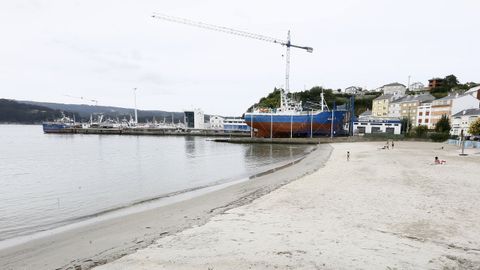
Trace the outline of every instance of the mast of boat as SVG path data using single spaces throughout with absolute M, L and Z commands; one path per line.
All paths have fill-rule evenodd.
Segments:
M 324 109 L 324 94 L 322 90 L 321 95 L 321 110 L 323 113 Z
M 137 88 L 135 88 L 133 89 L 134 95 L 134 108 L 135 120 L 134 124 L 137 125 L 138 123 L 137 107 L 136 98 L 136 94 Z

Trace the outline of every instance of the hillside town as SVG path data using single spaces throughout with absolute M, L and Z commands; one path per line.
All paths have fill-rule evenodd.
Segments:
M 435 130 L 438 123 L 444 116 L 448 119 L 451 127 L 449 131 L 451 136 L 461 136 L 463 131 L 464 136 L 478 135 L 476 134 L 470 134 L 468 130 L 470 126 L 480 115 L 480 86 L 472 86 L 465 90 L 455 89 L 450 89 L 445 96 L 436 98 L 431 91 L 444 85 L 445 80 L 440 78 L 433 78 L 428 81 L 428 87 L 419 82 L 413 83 L 408 86 L 396 82 L 384 85 L 374 90 L 382 94 L 373 100 L 371 110 L 367 110 L 358 116 L 354 124 L 354 134 L 383 133 L 397 134 L 406 133 L 417 127 L 422 126 L 429 130 Z M 350 87 L 345 89 L 345 93 L 356 95 L 364 95 L 366 91 L 358 87 Z

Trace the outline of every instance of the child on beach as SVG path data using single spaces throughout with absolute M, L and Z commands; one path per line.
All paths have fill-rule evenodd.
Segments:
M 435 161 L 434 159 L 435 164 L 441 164 L 439 165 L 446 164 L 446 161 L 444 160 L 439 160 L 437 156 L 435 156 Z

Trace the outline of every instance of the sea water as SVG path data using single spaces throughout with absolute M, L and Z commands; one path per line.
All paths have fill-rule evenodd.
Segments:
M 144 201 L 173 195 L 238 180 L 270 169 L 282 163 L 297 159 L 311 151 L 311 146 L 299 145 L 252 144 L 234 144 L 214 142 L 205 137 L 173 136 L 137 136 L 62 134 L 44 134 L 40 125 L 0 125 L 0 241 L 38 232 L 73 223 L 115 209 L 126 207 Z

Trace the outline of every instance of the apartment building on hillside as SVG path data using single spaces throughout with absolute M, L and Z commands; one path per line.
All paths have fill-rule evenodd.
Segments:
M 385 94 L 380 96 L 373 100 L 372 105 L 372 116 L 375 117 L 386 117 L 388 116 L 389 108 L 389 104 L 391 100 L 393 100 L 394 95 L 392 94 Z
M 474 109 L 478 109 L 480 105 L 480 101 L 471 95 L 467 94 L 461 95 L 458 94 L 454 95 L 450 95 L 446 97 L 432 101 L 431 114 L 431 121 L 434 128 L 436 124 L 440 119 L 443 114 L 451 118 L 451 116 L 463 110 Z
M 421 102 L 417 108 L 417 117 L 416 124 L 417 126 L 421 125 L 425 125 L 429 129 L 433 129 L 434 127 L 432 123 L 431 118 L 432 101 L 428 102 Z
M 388 117 L 394 117 L 402 119 L 405 118 L 409 120 L 414 126 L 418 123 L 417 119 L 417 115 L 418 107 L 421 103 L 434 101 L 435 97 L 429 94 L 422 94 L 418 95 L 409 95 L 390 102 L 389 107 L 389 112 Z

